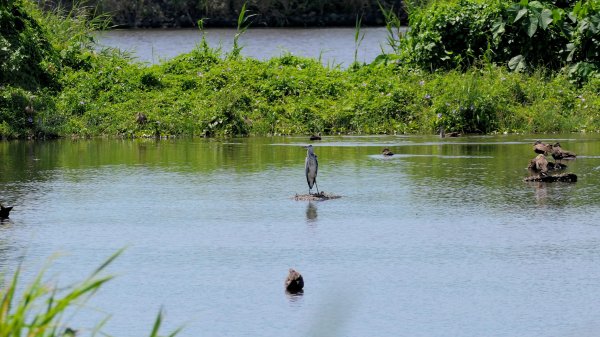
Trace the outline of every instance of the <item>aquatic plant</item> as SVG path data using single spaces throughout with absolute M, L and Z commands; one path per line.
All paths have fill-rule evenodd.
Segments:
M 239 57 L 241 52 L 243 48 L 239 43 L 239 38 L 246 32 L 249 27 L 251 23 L 250 19 L 256 15 L 256 14 L 247 15 L 246 7 L 247 3 L 245 2 L 242 6 L 237 22 L 237 31 L 234 36 L 233 43 L 233 47 L 228 57 L 235 58 Z
M 111 280 L 113 276 L 102 276 L 103 271 L 121 254 L 123 250 L 119 250 L 105 261 L 86 278 L 78 283 L 65 287 L 54 286 L 45 281 L 45 270 L 40 271 L 29 286 L 22 290 L 21 266 L 17 268 L 9 282 L 5 283 L 0 291 L 0 336 L 11 337 L 25 336 L 34 337 L 46 337 L 75 336 L 77 329 L 64 320 L 65 314 L 75 308 L 79 308 L 107 282 Z M 150 332 L 150 337 L 158 337 L 163 315 L 160 311 Z M 92 337 L 99 333 L 106 320 L 100 322 L 91 332 Z M 176 335 L 180 328 L 167 336 L 172 337 Z
M 356 21 L 355 27 L 354 42 L 355 46 L 354 53 L 354 57 L 353 66 L 358 66 L 358 51 L 363 40 L 364 40 L 365 34 L 361 33 L 362 17 L 357 16 Z

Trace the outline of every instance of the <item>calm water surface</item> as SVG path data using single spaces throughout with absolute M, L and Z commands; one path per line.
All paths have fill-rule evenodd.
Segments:
M 166 331 L 184 325 L 183 336 L 597 336 L 600 307 L 600 135 L 464 137 L 444 140 L 432 137 L 326 137 L 314 146 L 320 162 L 319 189 L 344 197 L 322 202 L 294 201 L 293 195 L 308 192 L 303 172 L 306 138 L 258 138 L 225 140 L 125 141 L 112 140 L 29 142 L 0 142 L 0 201 L 15 206 L 10 219 L 0 224 L 0 270 L 11 271 L 22 261 L 28 280 L 55 254 L 59 253 L 48 273 L 63 285 L 83 278 L 120 247 L 128 249 L 108 270 L 117 276 L 69 321 L 71 325 L 90 329 L 109 313 L 113 315 L 103 330 L 115 336 L 148 336 L 157 311 L 165 309 Z M 524 183 L 527 162 L 533 157 L 532 144 L 535 139 L 560 140 L 564 148 L 579 153 L 578 160 L 568 163 L 570 171 L 579 175 L 578 183 Z M 289 267 L 297 268 L 306 278 L 305 293 L 300 296 L 287 296 L 282 286 Z M 379 153 L 385 145 L 398 155 L 384 159 Z
M 355 28 L 311 28 L 301 29 L 279 28 L 255 28 L 249 30 L 240 38 L 240 42 L 243 46 L 242 55 L 262 60 L 283 55 L 286 51 L 298 56 L 310 57 L 321 60 L 326 65 L 347 67 L 354 61 L 355 43 Z M 142 62 L 157 63 L 161 60 L 172 58 L 180 54 L 190 52 L 201 40 L 202 35 L 198 29 L 157 29 L 153 30 L 115 30 L 97 33 L 98 40 L 101 45 L 113 47 L 130 52 Z M 387 33 L 384 27 L 360 29 L 364 37 L 358 48 L 357 61 L 362 62 L 371 62 L 384 50 L 389 50 L 386 41 Z M 224 52 L 231 51 L 233 43 L 233 38 L 236 33 L 235 29 L 206 29 L 206 37 L 210 46 L 215 48 L 221 46 Z

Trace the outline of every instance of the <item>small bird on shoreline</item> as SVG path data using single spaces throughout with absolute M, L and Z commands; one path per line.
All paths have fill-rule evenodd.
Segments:
M 322 138 L 321 139 L 321 134 L 319 131 L 319 133 L 312 135 L 311 135 L 309 139 L 312 141 L 317 140 L 321 140 Z

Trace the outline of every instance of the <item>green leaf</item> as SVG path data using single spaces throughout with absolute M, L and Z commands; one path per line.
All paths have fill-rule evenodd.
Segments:
M 570 16 L 573 15 L 575 19 L 573 22 L 576 22 L 577 15 L 578 15 L 582 8 L 582 1 L 578 1 L 574 7 L 571 13 L 569 14 Z
M 525 59 L 522 54 L 514 57 L 509 61 L 508 65 L 510 70 L 517 72 L 521 72 L 525 70 L 526 70 L 526 64 Z
M 577 17 L 573 12 L 569 12 L 571 13 L 568 13 L 568 17 L 573 23 L 577 23 Z
M 529 23 L 527 29 L 527 33 L 530 38 L 534 35 L 537 30 L 539 23 L 539 21 L 537 17 L 533 16 L 529 18 Z
M 497 37 L 505 32 L 505 22 L 500 18 L 499 18 L 492 24 L 491 31 L 492 33 L 494 38 L 498 38 Z
M 529 7 L 532 8 L 541 9 L 545 7 L 538 1 L 533 1 L 529 3 Z
M 540 25 L 544 30 L 547 29 L 548 25 L 553 22 L 553 14 L 551 10 L 547 9 L 543 9 L 540 15 Z
M 514 23 L 518 21 L 525 15 L 528 13 L 528 9 L 526 8 L 522 8 L 517 14 L 517 15 L 513 22 Z
M 566 62 L 572 62 L 576 51 L 575 45 L 572 43 L 568 43 L 567 45 L 567 49 L 569 52 L 569 53 L 566 60 L 568 61 Z

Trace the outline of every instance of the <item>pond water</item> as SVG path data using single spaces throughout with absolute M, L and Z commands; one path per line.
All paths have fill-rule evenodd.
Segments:
M 242 55 L 262 60 L 282 55 L 287 52 L 294 55 L 321 59 L 324 65 L 348 67 L 354 60 L 355 44 L 355 28 L 252 28 L 240 37 L 240 42 L 243 47 Z M 163 29 L 143 30 L 114 30 L 97 33 L 97 41 L 104 46 L 115 47 L 125 51 L 129 51 L 141 61 L 155 64 L 164 59 L 169 59 L 192 50 L 201 40 L 201 32 L 197 29 Z M 365 35 L 357 49 L 357 61 L 370 63 L 384 50 L 389 51 L 386 28 L 381 27 L 362 28 L 360 33 Z M 236 30 L 232 29 L 215 29 L 206 29 L 206 37 L 210 46 L 214 48 L 221 46 L 224 52 L 231 51 Z
M 0 201 L 15 207 L 9 220 L 0 223 L 0 270 L 10 273 L 22 261 L 25 279 L 30 280 L 53 254 L 60 254 L 52 263 L 48 274 L 63 285 L 84 278 L 120 247 L 127 249 L 107 271 L 116 276 L 69 321 L 85 333 L 108 314 L 113 314 L 103 330 L 115 336 L 148 336 L 157 311 L 165 309 L 165 332 L 183 326 L 182 336 L 595 336 L 600 327 L 596 316 L 600 309 L 600 135 L 512 135 L 447 138 L 416 136 L 363 136 L 327 137 L 314 144 L 319 160 L 318 189 L 343 198 L 318 202 L 294 201 L 294 195 L 308 193 L 304 170 L 307 137 L 173 140 L 110 140 L 27 142 L 0 142 Z M 567 169 L 580 177 L 577 183 L 524 183 L 528 161 L 533 157 L 532 144 L 536 139 L 560 141 L 564 148 L 580 155 Z M 305 290 L 301 296 L 289 296 L 282 287 L 290 266 L 304 274 Z M 397 155 L 385 158 L 379 153 L 387 146 Z

